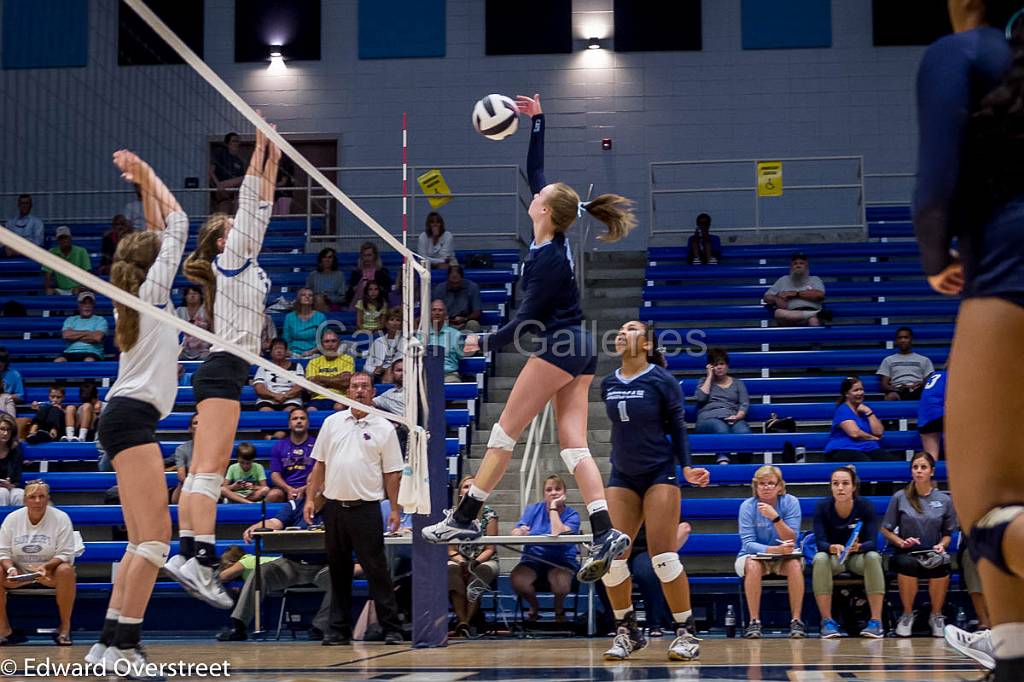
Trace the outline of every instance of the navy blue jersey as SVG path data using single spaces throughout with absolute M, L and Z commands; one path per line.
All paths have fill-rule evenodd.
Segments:
M 569 243 L 563 233 L 559 233 L 550 241 L 540 244 L 532 244 L 521 269 L 520 286 L 522 301 L 512 319 L 486 340 L 490 349 L 497 350 L 527 332 L 548 336 L 559 330 L 579 325 L 584 321 Z M 537 194 L 546 184 L 543 167 L 544 115 L 536 115 L 533 120 L 527 166 L 532 191 Z
M 690 465 L 682 391 L 676 379 L 664 368 L 651 364 L 642 373 L 625 380 L 620 377 L 620 369 L 602 380 L 601 391 L 608 416 L 612 423 L 612 448 L 611 461 L 616 470 L 626 475 L 638 475 L 664 468 L 666 464 L 677 463 L 685 467 Z
M 944 416 L 944 402 L 946 386 L 946 371 L 935 371 L 927 378 L 919 401 L 917 421 L 918 426 L 923 426 Z

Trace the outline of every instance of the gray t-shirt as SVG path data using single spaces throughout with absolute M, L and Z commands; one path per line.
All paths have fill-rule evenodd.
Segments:
M 922 355 L 912 352 L 907 354 L 895 353 L 884 358 L 875 374 L 889 377 L 891 384 L 895 386 L 909 385 L 923 382 L 934 370 L 933 364 L 930 359 Z
M 189 468 L 191 463 L 193 452 L 193 445 L 194 441 L 190 440 L 178 445 L 174 454 L 175 463 L 176 467 L 183 468 L 187 471 Z
M 477 310 L 482 310 L 482 304 L 479 286 L 474 282 L 464 279 L 461 288 L 457 290 L 449 290 L 446 281 L 440 283 L 433 288 L 432 299 L 442 299 L 445 303 L 449 317 L 466 316 Z
M 825 292 L 825 286 L 822 280 L 816 276 L 809 276 L 794 280 L 789 274 L 781 277 L 767 290 L 766 295 L 770 294 L 775 295 L 787 291 L 798 291 L 815 290 Z M 786 308 L 790 310 L 820 310 L 822 306 L 821 302 L 815 302 L 795 297 L 786 301 Z
M 733 377 L 730 387 L 724 388 L 712 382 L 709 394 L 702 392 L 699 385 L 695 392 L 694 396 L 700 408 L 697 417 L 697 423 L 714 418 L 722 419 L 733 415 L 742 410 L 746 412 L 749 408 L 749 397 L 748 392 L 743 381 Z
M 905 490 L 900 490 L 891 498 L 881 526 L 893 532 L 902 538 L 916 537 L 921 540 L 921 545 L 913 549 L 928 549 L 937 544 L 944 536 L 953 534 L 959 526 L 949 493 L 934 488 L 929 495 L 918 497 L 922 511 L 918 512 L 907 499 Z

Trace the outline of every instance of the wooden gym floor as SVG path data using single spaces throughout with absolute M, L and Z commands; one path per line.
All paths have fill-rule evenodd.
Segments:
M 325 647 L 310 641 L 219 643 L 202 640 L 156 640 L 147 646 L 152 663 L 228 663 L 232 682 L 294 681 L 299 682 L 374 680 L 393 682 L 439 682 L 447 680 L 690 680 L 713 681 L 751 680 L 808 682 L 891 682 L 916 681 L 950 682 L 980 679 L 982 671 L 969 660 L 957 655 L 941 641 L 926 638 L 873 640 L 767 639 L 752 642 L 739 639 L 710 638 L 703 641 L 699 663 L 670 663 L 665 657 L 668 638 L 654 639 L 650 646 L 625 663 L 605 663 L 601 657 L 610 640 L 596 639 L 487 639 L 472 641 L 453 640 L 447 648 L 428 649 L 360 643 L 342 647 Z M 0 649 L 0 677 L 10 681 L 42 678 L 40 664 L 81 663 L 90 643 L 80 642 L 69 648 L 32 644 Z M 43 678 L 60 680 L 105 678 L 50 674 Z M 172 679 L 203 679 L 197 675 Z

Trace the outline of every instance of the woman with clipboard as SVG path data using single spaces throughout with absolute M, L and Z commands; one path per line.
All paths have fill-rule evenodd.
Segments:
M 833 576 L 846 571 L 863 576 L 870 609 L 870 619 L 859 635 L 876 639 L 884 637 L 881 619 L 885 588 L 885 580 L 880 556 L 876 547 L 878 522 L 871 503 L 857 495 L 859 480 L 853 466 L 842 466 L 833 471 L 830 478 L 831 495 L 821 500 L 815 512 L 814 529 L 817 551 L 813 560 L 813 575 L 812 584 L 817 604 L 822 617 L 821 638 L 844 637 L 832 615 Z

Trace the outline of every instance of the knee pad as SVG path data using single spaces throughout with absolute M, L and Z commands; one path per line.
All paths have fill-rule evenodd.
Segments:
M 164 566 L 168 558 L 170 547 L 168 543 L 156 541 L 146 541 L 137 545 L 135 549 L 135 554 L 140 557 L 145 559 L 160 569 Z
M 126 546 L 125 551 L 125 556 L 137 553 L 137 545 L 129 542 Z
M 601 579 L 606 587 L 614 587 L 621 584 L 630 577 L 630 571 L 626 560 L 617 559 L 612 561 L 608 572 Z
M 993 508 L 978 520 L 971 529 L 968 539 L 968 545 L 972 557 L 976 563 L 983 558 L 988 560 L 1001 571 L 1010 575 L 1014 575 L 1006 563 L 1002 547 L 1006 530 L 1009 525 L 1024 512 L 1024 504 L 1000 506 Z
M 191 493 L 193 488 L 194 474 L 188 473 L 182 485 L 182 493 L 185 494 Z
M 567 448 L 561 450 L 560 455 L 570 474 L 574 474 L 575 468 L 584 460 L 591 457 L 591 453 L 589 448 Z
M 676 579 L 683 571 L 683 566 L 679 556 L 676 552 L 667 552 L 651 557 L 654 572 L 662 583 L 667 583 Z
M 508 451 L 510 452 L 514 450 L 517 439 L 508 435 L 501 426 L 500 423 L 495 423 L 492 429 L 487 445 L 488 448 L 494 448 Z
M 194 494 L 199 494 L 207 496 L 215 501 L 219 501 L 221 497 L 221 487 L 224 480 L 224 476 L 220 474 L 206 473 L 194 474 L 191 491 Z

